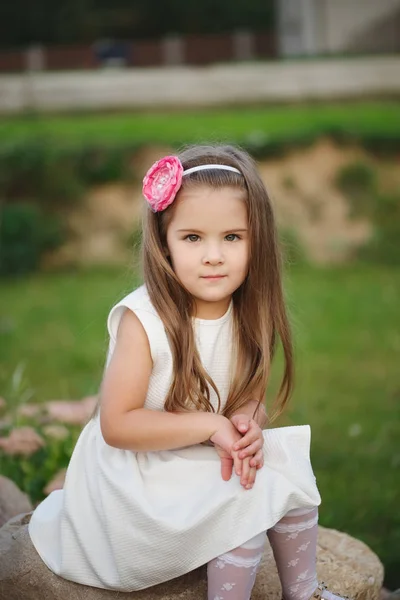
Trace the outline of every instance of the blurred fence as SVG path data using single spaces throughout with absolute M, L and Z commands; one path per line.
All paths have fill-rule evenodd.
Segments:
M 0 75 L 0 112 L 7 113 L 85 110 L 199 107 L 264 102 L 344 99 L 399 95 L 400 91 L 400 56 L 373 57 L 303 61 L 266 62 L 229 65 L 212 65 L 206 68 L 185 67 L 91 71 L 73 71 L 62 73 L 29 72 L 25 74 Z
M 113 66 L 140 67 L 180 65 L 204 65 L 212 63 L 271 58 L 276 56 L 276 42 L 274 34 L 269 32 L 249 32 L 243 31 L 224 34 L 173 36 L 152 40 L 123 41 L 101 40 L 92 45 L 88 44 L 63 45 L 51 47 L 37 46 L 13 52 L 0 52 L 0 72 L 8 73 L 28 70 L 59 70 L 90 69 L 109 65 Z

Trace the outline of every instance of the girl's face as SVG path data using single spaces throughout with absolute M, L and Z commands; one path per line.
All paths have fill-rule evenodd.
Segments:
M 173 214 L 167 230 L 167 246 L 173 269 L 183 285 L 194 298 L 196 307 L 196 318 L 215 319 L 223 315 L 228 307 L 233 293 L 243 282 L 248 272 L 249 236 L 246 205 L 243 199 L 243 191 L 230 187 L 214 189 L 207 186 L 198 186 L 180 192 L 173 210 Z

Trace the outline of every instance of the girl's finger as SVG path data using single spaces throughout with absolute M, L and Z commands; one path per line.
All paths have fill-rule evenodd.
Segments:
M 237 476 L 241 476 L 242 472 L 243 464 L 243 462 L 239 457 L 237 452 L 232 452 L 233 463 L 235 472 Z
M 250 427 L 250 422 L 248 418 L 242 416 L 242 417 L 238 416 L 234 416 L 231 421 L 234 426 L 239 432 L 242 436 L 246 434 L 248 431 Z
M 237 425 L 237 430 L 243 434 L 247 432 L 249 428 L 249 426 L 248 422 L 243 422 L 245 421 L 241 422 Z
M 260 439 L 259 435 L 253 430 L 249 430 L 238 442 L 235 443 L 234 448 L 236 451 L 246 447 L 258 439 Z
M 246 487 L 248 483 L 249 476 L 251 468 L 249 463 L 250 463 L 249 459 L 246 459 L 242 461 L 242 469 L 241 478 L 240 482 L 243 487 Z
M 256 468 L 252 467 L 251 466 L 249 473 L 247 488 L 247 489 L 251 489 L 253 486 L 255 481 L 257 470 Z
M 263 452 L 264 451 L 260 450 L 250 459 L 250 465 L 253 467 L 257 467 L 261 462 L 262 464 L 264 459 L 263 456 Z
M 233 459 L 230 457 L 220 457 L 221 465 L 221 475 L 223 480 L 225 481 L 229 481 L 231 477 L 232 473 Z
M 257 440 L 239 452 L 239 456 L 242 460 L 243 459 L 249 456 L 254 456 L 257 452 L 261 450 L 263 446 L 263 444 L 261 440 L 257 439 Z

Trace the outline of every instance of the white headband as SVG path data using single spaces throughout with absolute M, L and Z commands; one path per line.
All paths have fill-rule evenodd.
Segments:
M 229 165 L 215 164 L 205 164 L 197 166 L 184 170 L 181 162 L 179 158 L 175 156 L 166 156 L 153 164 L 146 174 L 143 180 L 143 194 L 150 206 L 153 212 L 159 212 L 165 210 L 174 200 L 181 186 L 183 176 L 193 173 L 197 171 L 215 169 L 231 171 L 243 176 L 239 170 Z
M 226 170 L 231 171 L 237 173 L 241 175 L 241 172 L 237 169 L 233 167 L 227 165 L 215 164 L 203 164 L 205 165 L 201 165 L 190 168 L 184 171 L 183 172 L 183 176 L 202 170 L 213 169 Z

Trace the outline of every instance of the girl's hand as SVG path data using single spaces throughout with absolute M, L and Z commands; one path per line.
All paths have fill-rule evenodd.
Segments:
M 213 445 L 218 454 L 221 462 L 221 476 L 224 481 L 228 481 L 231 479 L 233 468 L 233 459 L 231 455 L 221 447 L 217 445 Z
M 262 447 L 263 449 L 264 439 L 262 431 L 258 424 L 246 414 L 238 414 L 231 417 L 231 421 L 238 431 L 242 436 L 240 440 L 234 444 L 233 450 L 238 452 L 239 459 L 248 461 L 249 467 L 259 469 L 263 466 L 264 462 Z
M 252 457 L 248 457 L 242 460 L 242 470 L 240 476 L 240 481 L 241 485 L 247 489 L 251 489 L 256 479 L 257 467 L 252 467 L 251 464 Z
M 236 472 L 239 477 L 240 475 L 240 484 L 247 489 L 251 489 L 255 480 L 257 469 L 250 466 L 250 458 L 242 460 L 242 466 L 240 472 Z M 221 463 L 221 473 L 223 481 L 229 481 L 232 474 L 233 460 L 229 453 L 228 453 L 219 446 L 215 445 L 215 449 L 220 457 Z
M 238 452 L 233 449 L 234 446 L 242 437 L 236 428 L 230 420 L 220 414 L 218 428 L 210 438 L 210 440 L 214 445 L 221 459 L 221 473 L 223 480 L 228 481 L 231 477 L 233 466 L 237 475 L 240 475 L 242 470 L 242 460 L 238 457 Z

